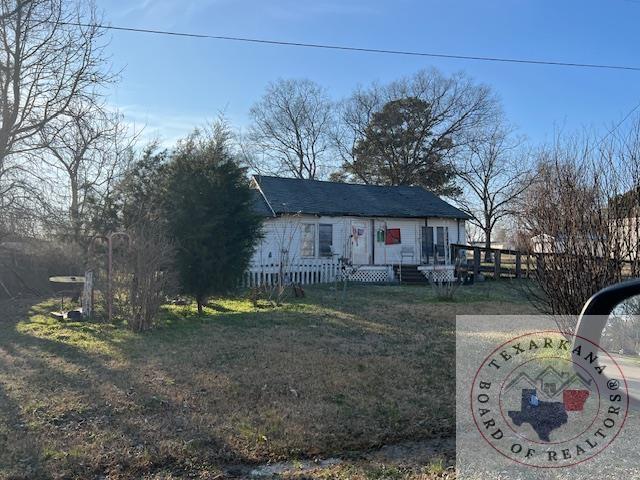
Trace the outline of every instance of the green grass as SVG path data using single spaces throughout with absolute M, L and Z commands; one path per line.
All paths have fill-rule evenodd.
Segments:
M 453 302 L 437 301 L 430 287 L 370 286 L 350 285 L 345 296 L 328 286 L 307 288 L 305 298 L 292 300 L 277 308 L 256 308 L 245 298 L 220 298 L 199 317 L 194 307 L 167 306 L 156 329 L 139 335 L 122 326 L 97 323 L 60 323 L 48 316 L 57 301 L 4 303 L 0 323 L 0 442 L 7 447 L 0 450 L 0 478 L 48 478 L 52 476 L 128 478 L 157 474 L 215 476 L 227 465 L 331 456 L 371 449 L 384 444 L 449 436 L 454 433 L 454 382 L 455 315 L 461 313 L 523 313 L 532 311 L 512 282 L 489 282 L 459 289 Z M 373 478 L 395 478 L 395 470 L 382 468 L 384 475 Z M 439 476 L 441 467 L 436 462 L 427 474 Z M 358 475 L 370 476 L 361 467 Z

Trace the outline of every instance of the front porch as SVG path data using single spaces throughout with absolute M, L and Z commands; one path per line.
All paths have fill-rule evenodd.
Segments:
M 353 265 L 345 264 L 334 258 L 323 260 L 306 260 L 281 264 L 277 262 L 265 264 L 252 264 L 247 271 L 243 284 L 248 287 L 255 287 L 263 285 L 296 284 L 303 285 L 340 282 L 345 276 L 348 281 L 366 283 L 390 283 L 394 282 L 409 283 L 421 283 L 449 281 L 453 281 L 455 277 L 455 265 L 405 265 L 401 264 L 389 265 Z

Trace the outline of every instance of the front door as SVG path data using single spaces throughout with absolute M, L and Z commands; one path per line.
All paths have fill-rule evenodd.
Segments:
M 351 233 L 351 250 L 352 256 L 351 260 L 354 265 L 366 265 L 370 263 L 369 248 L 368 249 L 369 239 L 369 228 L 367 228 L 367 223 L 363 221 L 354 221 L 351 225 L 352 230 Z
M 447 250 L 449 245 L 448 234 L 448 227 L 440 226 L 436 227 L 422 227 L 422 254 L 423 262 L 428 263 L 437 263 L 442 264 L 446 263 Z
M 433 260 L 435 252 L 434 251 L 434 236 L 433 227 L 422 226 L 422 259 L 424 263 L 431 263 Z

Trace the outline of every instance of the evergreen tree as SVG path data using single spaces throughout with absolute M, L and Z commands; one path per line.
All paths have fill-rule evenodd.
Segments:
M 458 192 L 454 182 L 456 172 L 448 155 L 453 147 L 451 137 L 434 135 L 432 130 L 434 121 L 431 117 L 432 106 L 423 100 L 413 97 L 390 101 L 385 104 L 381 111 L 374 113 L 364 132 L 364 136 L 356 144 L 354 150 L 355 158 L 352 163 L 345 165 L 345 172 L 351 174 L 367 183 L 387 185 L 419 185 L 438 194 L 452 195 Z
M 210 132 L 196 131 L 179 144 L 168 165 L 163 169 L 162 202 L 168 231 L 176 246 L 176 261 L 183 291 L 195 297 L 200 314 L 208 296 L 229 291 L 237 285 L 248 265 L 260 235 L 261 219 L 252 209 L 253 193 L 248 184 L 244 171 L 235 161 L 229 146 L 230 134 L 226 126 L 219 122 Z

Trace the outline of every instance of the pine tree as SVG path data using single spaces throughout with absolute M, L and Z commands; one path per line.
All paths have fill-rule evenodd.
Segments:
M 180 144 L 163 173 L 162 203 L 168 231 L 177 247 L 176 262 L 184 293 L 194 295 L 200 314 L 208 296 L 228 292 L 238 284 L 249 263 L 256 243 L 260 236 L 261 220 L 252 209 L 253 195 L 246 178 L 244 169 L 235 162 L 229 147 L 229 132 L 224 124 L 218 124 L 209 132 L 196 131 Z

